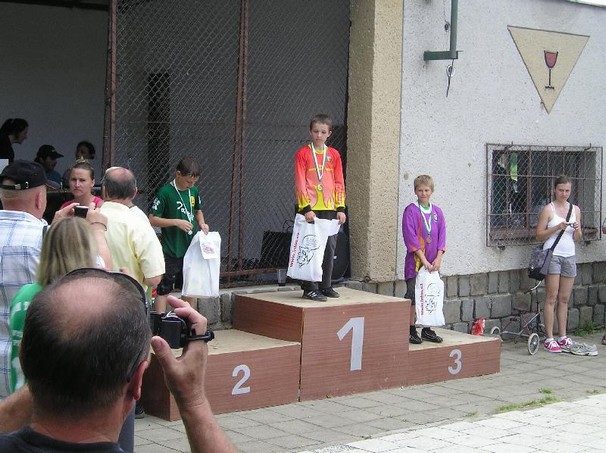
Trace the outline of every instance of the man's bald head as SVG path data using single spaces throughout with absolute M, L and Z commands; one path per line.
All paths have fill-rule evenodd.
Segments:
M 137 190 L 137 184 L 136 179 L 132 171 L 122 167 L 110 167 L 105 173 L 103 180 L 103 185 L 105 197 L 108 200 L 126 200 L 131 201 L 136 196 Z
M 44 288 L 33 300 L 27 312 L 20 354 L 22 368 L 33 396 L 35 409 L 43 413 L 53 413 L 59 410 L 76 417 L 111 406 L 123 393 L 138 364 L 148 356 L 151 334 L 144 304 L 144 295 L 123 275 L 118 276 L 94 269 L 69 274 L 55 283 Z
M 9 190 L 0 188 L 0 200 L 5 210 L 26 212 L 41 220 L 46 208 L 47 202 L 47 191 L 45 186 L 40 186 L 23 190 Z M 13 184 L 13 180 L 5 179 L 6 184 Z

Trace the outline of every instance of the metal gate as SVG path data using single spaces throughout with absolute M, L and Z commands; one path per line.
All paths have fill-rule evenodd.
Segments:
M 281 266 L 285 259 L 289 223 L 294 217 L 293 161 L 295 152 L 308 140 L 309 119 L 316 113 L 327 113 L 334 117 L 335 129 L 330 144 L 340 150 L 345 161 L 347 81 L 349 33 L 349 0 L 113 0 L 109 30 L 114 43 L 109 50 L 106 134 L 110 151 L 107 163 L 130 167 L 137 177 L 140 193 L 136 201 L 146 211 L 158 187 L 173 179 L 176 164 L 184 155 L 198 158 L 203 168 L 198 185 L 207 224 L 222 235 L 222 273 L 224 284 L 263 279 L 263 273 Z

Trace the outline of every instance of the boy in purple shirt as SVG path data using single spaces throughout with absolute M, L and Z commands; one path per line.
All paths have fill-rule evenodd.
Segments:
M 441 209 L 428 201 L 434 189 L 433 179 L 428 175 L 421 175 L 414 178 L 414 189 L 417 196 L 417 201 L 408 205 L 405 209 L 402 220 L 402 228 L 404 241 L 407 250 L 404 267 L 404 271 L 407 287 L 406 298 L 411 299 L 410 326 L 409 342 L 413 344 L 420 344 L 424 340 L 439 343 L 443 341 L 430 327 L 423 327 L 420 338 L 416 330 L 415 291 L 416 276 L 422 265 L 429 271 L 439 271 L 441 264 L 442 256 L 445 251 L 446 235 L 446 227 L 445 218 Z

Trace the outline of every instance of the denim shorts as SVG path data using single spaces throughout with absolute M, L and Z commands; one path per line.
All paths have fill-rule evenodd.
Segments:
M 550 274 L 558 274 L 564 277 L 576 277 L 577 273 L 576 264 L 576 256 L 564 257 L 553 255 L 550 264 L 548 272 Z

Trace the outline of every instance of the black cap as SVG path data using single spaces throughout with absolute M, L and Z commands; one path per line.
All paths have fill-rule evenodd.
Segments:
M 37 153 L 36 157 L 44 159 L 45 158 L 50 157 L 55 159 L 63 157 L 63 155 L 57 152 L 55 148 L 51 145 L 42 145 L 39 149 Z
M 39 163 L 23 160 L 15 160 L 14 162 L 5 167 L 0 176 L 0 188 L 8 190 L 22 190 L 29 189 L 45 185 L 47 181 L 44 168 Z M 13 183 L 7 184 L 4 182 L 6 179 L 10 179 Z

